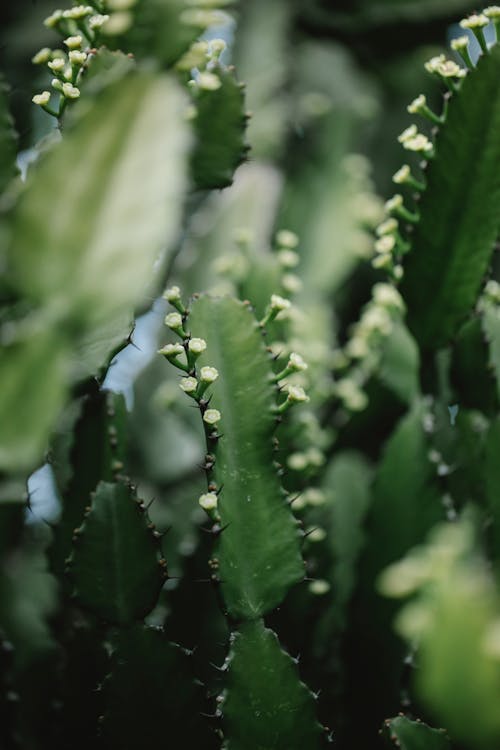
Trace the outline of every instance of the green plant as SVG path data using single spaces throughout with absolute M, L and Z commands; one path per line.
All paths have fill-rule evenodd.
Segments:
M 416 5 L 442 35 L 444 17 L 424 1 L 360 3 L 350 12 L 259 0 L 236 4 L 206 0 L 98 0 L 51 13 L 44 24 L 54 35 L 32 60 L 54 80 L 33 98 L 44 137 L 33 146 L 34 162 L 21 180 L 8 90 L 0 90 L 1 287 L 0 498 L 0 735 L 2 747 L 15 749 L 176 747 L 251 750 L 380 747 L 493 750 L 499 743 L 499 513 L 500 285 L 495 251 L 500 229 L 500 7 L 492 6 L 463 20 L 450 60 L 438 50 L 424 66 L 433 80 L 407 108 L 424 126 L 406 123 L 398 141 L 411 158 L 392 178 L 401 191 L 383 205 L 377 197 L 368 159 L 352 150 L 368 142 L 382 191 L 387 169 L 375 146 L 384 122 L 399 123 L 402 97 L 417 83 L 417 63 L 382 62 L 378 38 L 389 28 L 427 42 Z M 38 497 L 47 491 L 32 472 L 41 467 L 52 478 L 58 510 L 45 519 Z M 112 379 L 135 350 L 148 349 L 122 395 Z M 376 84 L 341 45 L 346 38 L 361 61 L 368 50 L 378 66 Z M 311 39 L 318 20 L 339 32 L 335 44 Z M 220 32 L 233 42 L 231 58 L 248 87 L 239 83 Z

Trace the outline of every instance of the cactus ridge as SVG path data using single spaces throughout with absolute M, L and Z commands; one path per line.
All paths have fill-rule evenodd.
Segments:
M 397 228 L 385 229 L 376 246 L 378 253 L 373 265 L 391 268 L 397 280 L 403 276 L 401 288 L 408 310 L 407 320 L 411 331 L 424 349 L 435 349 L 447 343 L 473 308 L 491 259 L 500 227 L 497 208 L 500 197 L 500 179 L 497 165 L 500 158 L 500 145 L 497 137 L 500 127 L 500 98 L 497 84 L 500 67 L 500 46 L 497 41 L 490 49 L 485 45 L 482 29 L 477 29 L 483 53 L 474 69 L 467 54 L 462 50 L 472 69 L 466 70 L 441 55 L 426 63 L 426 69 L 448 87 L 442 115 L 434 115 L 421 95 L 407 109 L 431 121 L 435 134 L 431 139 L 420 133 L 415 125 L 410 126 L 399 138 L 404 148 L 424 158 L 422 176 L 416 179 L 406 164 L 393 178 L 414 193 L 415 209 L 407 209 L 400 194 L 386 203 L 388 214 L 406 227 L 401 234 Z
M 82 606 L 109 624 L 124 625 L 130 624 L 145 617 L 155 606 L 162 586 L 167 576 L 166 563 L 162 555 L 158 536 L 147 515 L 144 503 L 136 497 L 135 488 L 123 482 L 112 483 L 101 481 L 92 497 L 91 504 L 85 513 L 85 518 L 81 526 L 73 531 L 73 551 L 68 562 L 68 569 L 74 588 L 74 595 Z

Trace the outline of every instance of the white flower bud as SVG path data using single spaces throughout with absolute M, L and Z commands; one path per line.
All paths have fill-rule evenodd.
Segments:
M 385 208 L 387 212 L 391 212 L 403 206 L 403 198 L 401 194 L 396 194 L 385 203 Z
M 106 22 L 110 20 L 110 16 L 106 14 L 97 14 L 90 17 L 89 22 L 89 26 L 91 30 L 101 29 Z
M 297 266 L 300 260 L 300 257 L 297 252 L 292 250 L 284 249 L 277 253 L 278 260 L 281 266 L 285 268 L 293 268 Z
M 324 595 L 329 592 L 330 588 L 329 582 L 324 579 L 317 579 L 309 583 L 309 590 L 312 594 L 317 595 Z
M 32 101 L 36 104 L 42 106 L 44 106 L 48 104 L 50 100 L 51 95 L 49 91 L 43 91 L 43 92 L 37 95 L 33 96 Z
M 184 377 L 179 381 L 179 386 L 185 393 L 190 394 L 195 392 L 198 386 L 198 383 L 195 377 Z
M 165 325 L 175 331 L 176 330 L 182 328 L 182 317 L 178 312 L 173 312 L 168 314 L 165 318 Z
M 218 38 L 216 39 L 212 39 L 209 44 L 210 53 L 215 56 L 219 56 L 223 53 L 226 48 L 226 42 L 222 39 Z
M 289 230 L 283 229 L 278 232 L 276 236 L 276 241 L 279 247 L 290 249 L 293 249 L 298 246 L 299 242 L 298 236 L 293 232 Z
M 291 306 L 291 302 L 288 300 L 278 295 L 274 294 L 271 297 L 270 307 L 274 311 L 278 311 L 278 312 L 289 309 Z
M 394 235 L 384 235 L 378 239 L 375 243 L 375 251 L 378 253 L 388 253 L 392 252 L 396 244 L 396 241 Z
M 68 47 L 69 50 L 73 50 L 81 48 L 83 40 L 82 35 L 76 35 L 68 37 L 64 40 L 64 44 Z
M 303 371 L 308 369 L 308 365 L 300 355 L 294 352 L 291 352 L 289 358 L 288 362 L 287 367 L 295 371 Z
M 416 136 L 418 132 L 417 125 L 413 124 L 407 128 L 398 136 L 398 142 L 403 143 L 407 140 Z
M 474 14 L 465 19 L 460 21 L 460 26 L 464 29 L 468 29 L 473 30 L 482 28 L 488 25 L 489 19 L 487 15 L 482 13 L 483 14 Z
M 67 10 L 63 11 L 63 17 L 69 19 L 79 20 L 93 13 L 94 9 L 90 6 L 79 5 Z
M 469 44 L 469 36 L 462 36 L 452 40 L 450 44 L 451 44 L 451 48 L 455 51 L 459 52 L 463 51 L 467 49 Z
M 426 71 L 432 74 L 437 72 L 439 66 L 443 64 L 446 59 L 444 54 L 442 54 L 433 57 L 424 64 Z
M 426 97 L 422 94 L 416 98 L 408 105 L 407 110 L 410 114 L 417 114 L 422 111 L 423 108 L 426 107 Z
M 48 17 L 43 21 L 44 25 L 48 28 L 55 28 L 56 26 L 63 17 L 63 10 L 56 10 Z
M 392 179 L 395 184 L 403 184 L 407 181 L 411 174 L 409 165 L 405 164 L 394 174 Z
M 209 493 L 205 493 L 200 496 L 198 501 L 200 506 L 207 512 L 212 511 L 217 509 L 218 503 L 218 498 L 216 493 L 211 492 Z
M 308 488 L 303 494 L 304 499 L 307 504 L 311 506 L 320 506 L 326 503 L 326 499 L 325 495 L 323 491 L 317 488 Z
M 32 59 L 32 63 L 37 64 L 45 64 L 50 60 L 51 56 L 51 51 L 48 47 L 44 47 L 35 54 Z
M 66 64 L 64 59 L 62 58 L 57 58 L 47 63 L 48 67 L 55 73 L 62 72 L 64 69 Z
M 62 93 L 63 85 L 62 81 L 57 78 L 53 78 L 51 82 L 51 86 L 57 91 L 61 93 Z
M 488 18 L 492 20 L 496 21 L 500 20 L 500 6 L 489 6 L 483 10 L 483 14 Z
M 200 72 L 197 79 L 197 84 L 200 89 L 210 91 L 215 91 L 221 87 L 222 83 L 219 77 L 215 74 L 208 71 Z
M 219 376 L 219 374 L 216 368 L 209 366 L 203 366 L 200 371 L 200 378 L 203 382 L 208 383 L 212 383 L 216 381 Z
M 283 289 L 290 294 L 295 294 L 299 292 L 303 288 L 303 284 L 301 279 L 295 274 L 288 273 L 283 276 L 281 281 Z
M 220 412 L 216 409 L 207 409 L 203 416 L 203 421 L 210 425 L 216 425 L 220 421 L 221 417 Z
M 378 283 L 373 286 L 373 298 L 376 303 L 382 306 L 396 309 L 403 311 L 405 306 L 402 298 L 398 290 L 390 284 Z
M 403 147 L 407 150 L 415 152 L 421 152 L 427 154 L 433 150 L 433 146 L 429 139 L 423 134 L 417 134 L 415 137 L 408 139 L 403 143 Z
M 307 535 L 308 541 L 315 543 L 323 541 L 327 537 L 326 531 L 322 528 L 313 528 Z
M 180 290 L 178 286 L 173 286 L 165 290 L 163 297 L 164 299 L 171 303 L 173 302 L 180 301 L 181 297 Z
M 168 344 L 158 350 L 158 354 L 162 354 L 168 358 L 171 358 L 181 354 L 185 351 L 181 344 L 176 343 L 174 344 Z
M 309 401 L 309 398 L 301 386 L 293 385 L 289 385 L 286 387 L 287 395 L 287 400 L 293 403 L 303 403 Z
M 288 457 L 287 464 L 290 469 L 297 471 L 302 471 L 306 469 L 309 464 L 308 458 L 306 454 L 298 452 L 292 454 Z
M 393 262 L 391 254 L 378 254 L 372 261 L 372 266 L 377 269 L 390 268 Z
M 76 99 L 80 97 L 80 90 L 69 82 L 65 82 L 62 87 L 62 92 L 65 97 L 69 99 Z
M 199 338 L 192 338 L 189 342 L 188 347 L 190 352 L 194 354 L 198 355 L 205 351 L 207 347 L 206 340 Z
M 396 218 L 391 217 L 379 225 L 376 230 L 376 234 L 379 236 L 383 236 L 389 234 L 391 234 L 397 231 L 399 224 Z
M 86 62 L 87 58 L 87 53 L 76 50 L 71 50 L 68 55 L 70 63 L 73 65 L 82 65 Z

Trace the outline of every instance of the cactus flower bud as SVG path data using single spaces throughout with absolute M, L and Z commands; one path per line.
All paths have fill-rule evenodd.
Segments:
M 203 366 L 200 371 L 200 379 L 205 383 L 209 384 L 214 382 L 220 376 L 216 368 L 209 366 Z
M 49 47 L 44 47 L 35 54 L 32 59 L 32 63 L 39 65 L 40 64 L 45 64 L 50 60 L 51 56 L 51 51 Z
M 69 99 L 76 99 L 80 97 L 80 89 L 67 82 L 62 85 L 62 91 L 63 95 Z
M 208 512 L 216 510 L 218 505 L 218 498 L 216 493 L 211 492 L 202 494 L 199 498 L 199 504 L 204 510 Z
M 62 58 L 57 58 L 47 63 L 49 64 L 48 65 L 49 69 L 56 73 L 62 72 L 64 69 L 66 64 L 64 59 Z
M 33 95 L 32 101 L 36 104 L 42 106 L 44 106 L 48 104 L 50 100 L 51 95 L 49 91 L 44 91 L 39 94 L 34 96 Z
M 182 329 L 183 322 L 182 321 L 182 317 L 178 312 L 173 312 L 168 314 L 165 318 L 165 322 L 166 326 L 175 331 Z
M 182 345 L 176 343 L 174 344 L 168 344 L 160 349 L 156 352 L 165 356 L 170 359 L 177 356 L 183 353 L 184 349 Z
M 206 341 L 200 338 L 191 338 L 188 345 L 189 350 L 192 354 L 199 355 L 206 350 L 207 346 Z
M 220 421 L 221 417 L 220 412 L 216 409 L 207 409 L 203 416 L 203 420 L 206 424 L 211 425 L 216 425 Z
M 181 379 L 179 386 L 185 393 L 190 394 L 194 393 L 198 387 L 198 383 L 195 377 L 186 377 Z
M 276 241 L 279 247 L 289 249 L 294 249 L 299 244 L 299 239 L 297 235 L 293 232 L 289 230 L 283 229 L 278 232 L 276 236 Z
M 82 35 L 76 35 L 68 37 L 64 40 L 64 44 L 68 47 L 69 50 L 75 50 L 81 48 L 83 40 Z
M 162 297 L 169 302 L 172 303 L 175 301 L 179 301 L 181 298 L 180 290 L 178 286 L 173 286 L 167 289 L 166 289 Z

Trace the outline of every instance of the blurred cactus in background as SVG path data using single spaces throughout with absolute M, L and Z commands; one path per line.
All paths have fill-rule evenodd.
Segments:
M 303 750 L 399 747 L 409 750 L 494 750 L 500 744 L 500 273 L 497 254 L 500 228 L 500 6 L 479 10 L 468 0 L 297 1 L 275 0 L 98 0 L 56 9 L 43 2 L 2 9 L 0 107 L 0 748 L 7 750 L 135 750 L 160 747 L 241 750 Z

